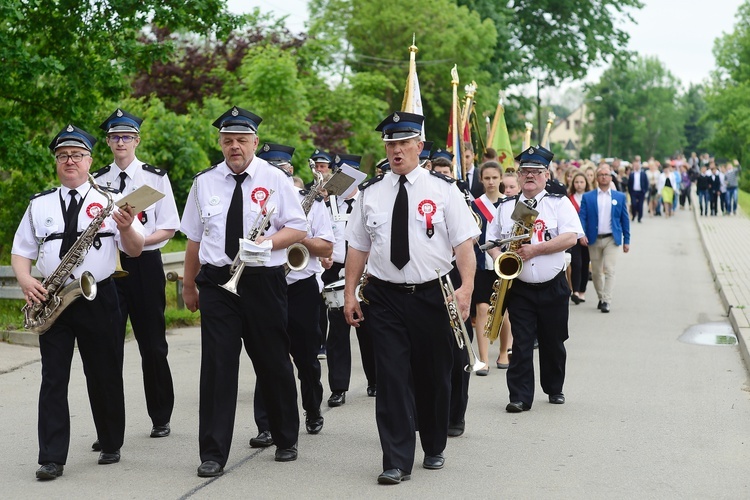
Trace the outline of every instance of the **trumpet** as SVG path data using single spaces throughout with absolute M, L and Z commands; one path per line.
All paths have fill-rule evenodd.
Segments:
M 230 267 L 231 278 L 225 283 L 220 286 L 230 292 L 239 296 L 237 290 L 237 286 L 244 270 L 246 263 L 240 259 L 241 249 L 237 254 L 233 262 Z M 274 206 L 263 216 L 262 211 L 258 215 L 248 235 L 249 240 L 254 241 L 265 232 L 265 228 L 275 210 Z M 270 189 L 268 196 L 261 206 L 264 208 L 275 191 Z
M 486 364 L 478 359 L 476 354 L 473 349 L 472 343 L 463 320 L 458 310 L 455 295 L 455 291 L 451 280 L 448 274 L 441 276 L 441 270 L 438 268 L 436 272 L 438 276 L 446 307 L 449 315 L 450 325 L 456 339 L 459 349 L 466 348 L 469 360 L 469 364 L 464 367 L 465 372 L 477 371 L 484 368 Z M 447 301 L 450 296 L 452 301 Z

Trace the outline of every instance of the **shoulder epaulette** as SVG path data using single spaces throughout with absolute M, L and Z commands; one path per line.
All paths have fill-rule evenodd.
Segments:
M 499 200 L 500 203 L 504 203 L 513 200 L 517 200 L 519 197 L 519 195 L 516 195 L 512 196 L 508 196 L 504 198 Z
M 556 198 L 562 198 L 567 196 L 566 194 L 560 193 L 549 193 L 548 191 L 547 196 L 548 196 Z
M 304 197 L 308 195 L 309 193 L 309 189 L 301 189 L 300 191 L 299 189 L 299 194 L 303 196 Z M 317 195 L 315 198 L 315 201 L 320 202 L 324 201 L 324 199 L 321 195 Z
M 161 169 L 148 164 L 143 164 L 142 167 L 143 170 L 157 175 L 159 176 L 163 176 L 167 174 L 167 172 L 165 169 Z
M 358 187 L 359 191 L 363 191 L 368 187 L 384 179 L 384 174 L 380 174 L 380 175 L 374 177 L 361 183 Z
M 279 170 L 280 171 L 287 177 L 292 177 L 292 174 L 285 170 L 281 167 L 272 163 L 268 162 L 270 166 L 272 166 Z
M 111 168 L 111 164 L 101 168 L 91 173 L 92 177 L 97 178 L 109 172 Z
M 52 188 L 35 194 L 30 197 L 30 200 L 49 194 L 53 193 L 59 188 Z
M 214 169 L 219 165 L 217 164 L 216 164 L 195 174 L 193 178 L 196 178 L 201 175 Z
M 447 182 L 452 183 L 456 182 L 456 180 L 451 177 L 448 176 L 433 170 L 429 170 L 430 174 L 443 180 Z

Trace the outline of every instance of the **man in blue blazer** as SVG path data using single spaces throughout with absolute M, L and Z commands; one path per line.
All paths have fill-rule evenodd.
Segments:
M 649 188 L 649 183 L 648 178 L 645 172 L 641 167 L 640 156 L 636 156 L 633 162 L 633 171 L 629 174 L 628 181 L 628 190 L 631 200 L 631 220 L 635 220 L 636 216 L 640 224 L 643 214 L 643 203 L 647 192 Z
M 609 313 L 614 284 L 615 268 L 618 252 L 618 247 L 622 245 L 623 253 L 629 252 L 630 236 L 630 221 L 627 211 L 625 195 L 611 189 L 612 178 L 609 165 L 603 164 L 598 168 L 596 177 L 598 188 L 583 194 L 579 215 L 585 235 L 579 240 L 583 246 L 588 246 L 592 267 L 593 282 L 599 299 L 598 306 L 602 313 Z

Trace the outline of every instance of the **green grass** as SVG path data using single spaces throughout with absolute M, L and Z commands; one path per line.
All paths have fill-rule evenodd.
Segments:
M 739 190 L 739 203 L 740 207 L 745 214 L 746 215 L 750 216 L 750 193 L 745 191 Z

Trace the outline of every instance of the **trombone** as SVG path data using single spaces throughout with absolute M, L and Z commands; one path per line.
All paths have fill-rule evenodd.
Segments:
M 478 359 L 476 354 L 473 349 L 472 342 L 470 338 L 464 322 L 458 310 L 455 295 L 455 291 L 451 280 L 448 274 L 441 276 L 441 270 L 438 268 L 436 272 L 438 276 L 446 307 L 449 315 L 450 325 L 456 339 L 459 349 L 466 348 L 469 360 L 469 364 L 464 367 L 465 372 L 477 371 L 484 368 L 486 364 Z M 447 301 L 450 295 L 452 301 Z

